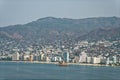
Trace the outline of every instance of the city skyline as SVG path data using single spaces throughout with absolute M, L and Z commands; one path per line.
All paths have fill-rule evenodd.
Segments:
M 24 0 L 19 0 L 21 1 L 13 0 L 0 0 L 0 27 L 7 26 L 7 25 L 24 24 L 35 20 L 41 18 L 50 16 L 54 17 L 63 18 L 69 18 L 78 19 L 92 17 L 104 17 L 115 16 L 120 17 L 120 1 L 118 0 L 85 0 L 58 0 L 35 0 L 37 1 L 30 0 L 32 1 Z

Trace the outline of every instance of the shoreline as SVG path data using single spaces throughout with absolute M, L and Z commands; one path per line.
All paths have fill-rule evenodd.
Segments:
M 38 63 L 43 64 L 56 64 L 57 66 L 58 62 L 51 62 L 39 61 L 31 61 L 33 62 L 29 61 L 0 61 L 1 62 L 9 62 L 22 63 L 36 63 L 40 64 Z M 111 65 L 107 65 L 103 64 L 104 65 L 98 64 L 93 64 L 87 63 L 89 64 L 85 63 L 66 63 L 69 65 L 74 65 L 87 66 L 99 66 L 97 67 L 102 66 L 111 66 Z M 116 65 L 112 65 L 114 68 L 115 66 Z

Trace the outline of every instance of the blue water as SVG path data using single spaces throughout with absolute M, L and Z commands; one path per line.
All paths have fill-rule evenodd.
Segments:
M 110 67 L 102 66 L 104 67 L 88 66 L 72 65 L 71 65 L 67 67 L 63 67 L 57 66 L 54 64 L 48 64 L 32 63 L 24 63 L 8 62 L 0 62 L 0 80 L 26 80 L 24 79 L 30 80 L 34 79 L 39 80 L 66 80 L 64 79 L 71 80 L 98 80 L 96 79 L 103 80 L 114 80 L 112 79 L 116 80 L 116 79 L 120 80 L 120 67 L 112 67 L 108 66 Z

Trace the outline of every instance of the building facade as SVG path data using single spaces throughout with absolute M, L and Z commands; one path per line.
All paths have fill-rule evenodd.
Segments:
M 19 53 L 17 52 L 18 53 L 14 53 L 12 56 L 12 60 L 15 61 L 19 61 Z
M 65 62 L 69 62 L 69 52 L 67 51 L 66 50 L 63 54 L 63 59 Z

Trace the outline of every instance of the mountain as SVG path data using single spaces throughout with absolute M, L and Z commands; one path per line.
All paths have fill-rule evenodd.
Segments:
M 35 21 L 33 21 L 29 23 L 22 25 L 12 25 L 0 28 L 0 40 L 5 40 L 3 39 L 9 40 L 13 40 L 23 42 L 27 42 L 29 41 L 31 43 L 38 42 L 42 44 L 54 44 L 59 42 L 63 44 L 69 44 L 71 42 L 75 42 L 76 39 L 80 40 L 83 39 L 92 38 L 96 39 L 101 39 L 101 36 L 107 37 L 114 35 L 118 35 L 119 36 L 119 31 L 116 30 L 120 30 L 119 28 L 120 26 L 120 18 L 118 17 L 102 17 L 94 18 L 76 19 L 62 18 L 48 17 L 44 17 L 46 18 L 41 18 Z M 113 32 L 118 32 L 118 33 L 113 34 L 115 33 Z M 109 36 L 107 35 L 110 34 Z M 119 29 L 116 29 L 117 28 Z M 96 36 L 93 36 L 94 35 Z
M 78 36 L 78 40 L 84 40 L 93 41 L 96 40 L 94 41 L 103 40 L 109 40 L 109 41 L 113 40 L 111 41 L 116 40 L 120 40 L 120 27 L 116 27 L 118 28 L 101 28 L 93 30 L 86 34 L 79 37 Z

